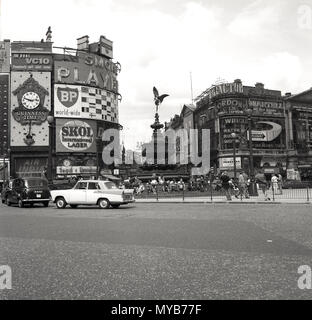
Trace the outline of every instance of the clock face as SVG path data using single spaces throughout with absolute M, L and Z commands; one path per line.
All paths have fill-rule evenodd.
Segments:
M 40 102 L 40 98 L 38 94 L 34 92 L 27 92 L 23 95 L 22 100 L 21 100 L 24 107 L 31 110 L 36 108 L 38 107 Z

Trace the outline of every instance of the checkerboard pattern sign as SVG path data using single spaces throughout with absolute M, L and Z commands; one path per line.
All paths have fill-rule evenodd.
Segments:
M 109 122 L 118 123 L 118 98 L 116 94 L 103 89 L 84 86 L 64 85 L 57 84 L 54 89 L 55 100 L 55 117 L 64 118 L 80 118 L 107 121 Z

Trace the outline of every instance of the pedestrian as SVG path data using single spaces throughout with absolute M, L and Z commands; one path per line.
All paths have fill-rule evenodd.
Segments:
M 274 194 L 277 195 L 278 193 L 278 177 L 275 173 L 275 175 L 273 175 L 271 179 L 272 187 Z
M 256 174 L 255 179 L 258 184 L 264 195 L 265 201 L 269 201 L 271 199 L 268 196 L 268 192 L 270 185 L 270 184 L 267 179 L 264 173 L 260 171 Z
M 282 186 L 283 188 L 283 179 L 281 174 L 278 174 L 278 186 L 279 194 L 282 195 L 283 193 Z
M 241 172 L 240 172 L 238 180 L 238 186 L 240 193 L 241 198 L 246 197 L 244 198 L 249 199 L 248 186 L 248 178 L 247 173 L 246 175 L 243 171 Z
M 222 187 L 225 193 L 226 197 L 226 198 L 228 201 L 232 201 L 230 190 L 230 185 L 229 180 L 230 182 L 230 177 L 228 175 L 226 171 L 224 171 L 221 175 L 220 179 L 221 181 Z

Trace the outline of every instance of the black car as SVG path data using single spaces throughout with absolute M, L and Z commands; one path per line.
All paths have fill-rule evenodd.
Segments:
M 46 179 L 38 178 L 17 178 L 12 181 L 12 185 L 11 189 L 6 192 L 2 201 L 6 203 L 9 207 L 12 204 L 17 204 L 21 208 L 28 203 L 31 207 L 35 203 L 42 203 L 47 208 L 51 199 L 50 191 L 48 186 L 48 182 Z

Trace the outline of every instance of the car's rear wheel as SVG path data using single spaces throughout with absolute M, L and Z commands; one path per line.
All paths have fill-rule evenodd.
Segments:
M 111 204 L 112 208 L 117 209 L 121 206 L 118 204 L 112 204 L 112 206 Z
M 19 208 L 23 208 L 24 206 L 24 204 L 22 200 L 20 199 L 19 198 L 18 203 Z
M 56 199 L 56 205 L 58 209 L 62 209 L 66 207 L 67 204 L 66 203 L 65 199 L 62 197 L 60 197 Z
M 100 199 L 98 202 L 99 207 L 102 209 L 108 209 L 110 207 L 110 203 L 109 200 L 104 198 L 105 199 Z

